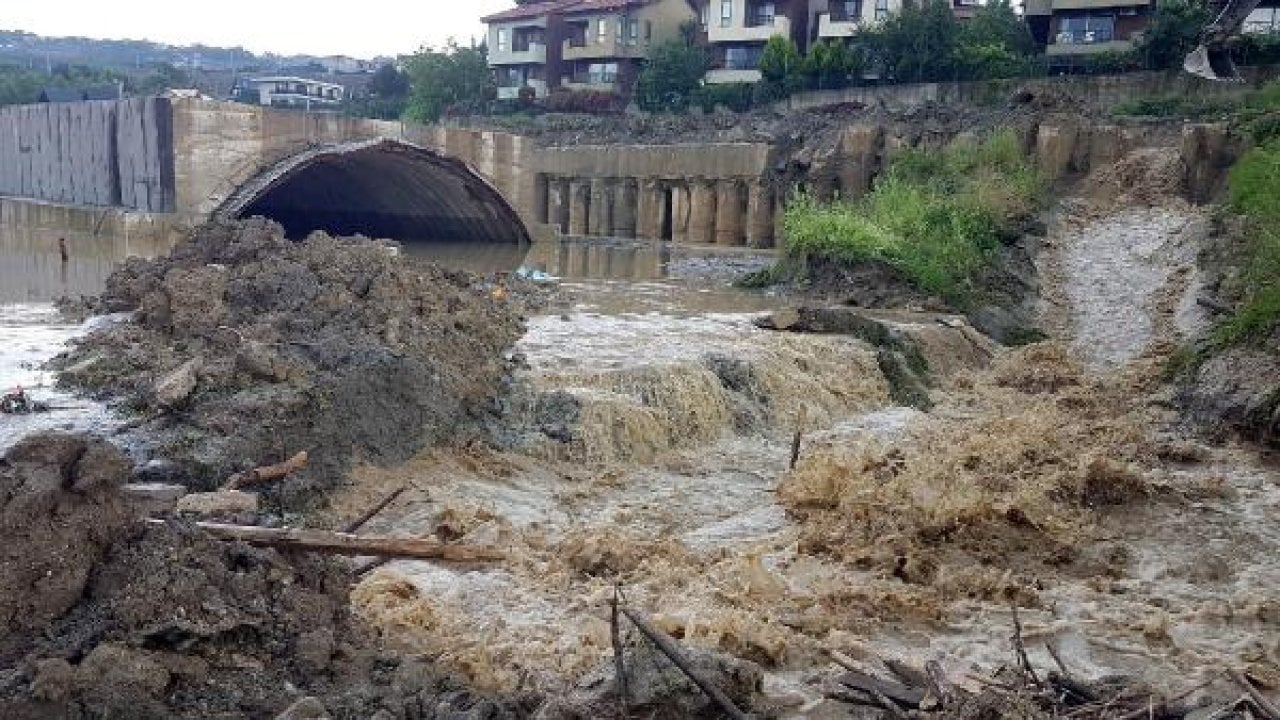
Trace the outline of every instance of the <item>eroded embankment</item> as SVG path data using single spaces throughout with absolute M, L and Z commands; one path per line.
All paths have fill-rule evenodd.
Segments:
M 0 682 L 0 716 L 17 719 L 99 717 L 157 718 L 272 717 L 297 703 L 301 717 L 369 718 L 381 712 L 396 718 L 457 717 L 448 713 L 475 712 L 477 717 L 518 717 L 515 706 L 486 700 L 426 665 L 385 652 L 375 633 L 351 614 L 348 602 L 349 570 L 342 562 L 217 541 L 188 524 L 144 525 L 141 510 L 124 490 L 133 463 L 106 442 L 47 433 L 26 438 L 0 458 Z

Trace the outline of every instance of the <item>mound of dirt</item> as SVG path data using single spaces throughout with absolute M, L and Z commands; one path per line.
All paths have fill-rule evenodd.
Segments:
M 517 312 L 504 293 L 486 291 L 473 277 L 402 259 L 383 244 L 361 239 L 334 239 L 318 232 L 301 244 L 287 240 L 278 224 L 257 220 L 203 226 L 168 256 L 153 260 L 132 259 L 108 279 L 106 291 L 90 305 L 98 313 L 132 312 L 132 320 L 96 331 L 54 363 L 64 385 L 117 401 L 140 416 L 130 445 L 139 447 L 140 461 L 157 459 L 200 490 L 215 486 L 236 472 L 283 460 L 304 449 L 310 453 L 310 465 L 280 486 L 274 498 L 289 509 L 309 506 L 317 493 L 339 481 L 352 457 L 378 463 L 402 461 L 422 449 L 450 438 L 484 414 L 512 366 L 507 352 L 522 331 Z
M 0 718 L 112 717 L 149 718 L 201 717 L 272 717 L 310 696 L 305 704 L 339 718 L 515 717 L 514 710 L 477 696 L 419 663 L 405 662 L 380 650 L 378 639 L 348 612 L 349 572 L 333 561 L 214 541 L 193 527 L 177 524 L 150 526 L 138 523 L 121 490 L 129 474 L 128 459 L 107 444 L 59 434 L 28 437 L 0 459 L 0 575 L 0 615 L 5 625 L 0 641 Z
M 1100 208 L 1117 208 L 1133 206 L 1156 206 L 1182 196 L 1187 172 L 1186 164 L 1177 148 L 1165 147 L 1135 149 L 1113 164 L 1105 165 L 1090 175 L 1085 184 L 1084 192 Z

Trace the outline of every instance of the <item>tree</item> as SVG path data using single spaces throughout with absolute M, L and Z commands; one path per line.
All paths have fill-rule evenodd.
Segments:
M 382 98 L 402 98 L 407 96 L 412 88 L 408 75 L 400 71 L 394 64 L 388 62 L 379 66 L 371 77 L 367 89 L 370 94 Z
M 861 57 L 849 49 L 842 41 L 832 39 L 814 43 L 804 61 L 804 71 L 813 86 L 819 89 L 839 88 L 847 85 L 850 77 L 861 73 Z
M 681 40 L 672 40 L 658 45 L 651 50 L 644 68 L 637 79 L 636 88 L 636 98 L 641 108 L 652 111 L 681 111 L 687 108 L 692 99 L 697 95 L 709 66 L 709 58 L 702 48 L 690 45 Z
M 496 96 L 496 90 L 487 62 L 484 47 L 463 48 L 451 41 L 443 52 L 425 48 L 409 58 L 407 64 L 411 87 L 411 93 L 405 111 L 405 118 L 421 122 L 435 122 L 448 111 L 479 111 Z
M 1029 68 L 1028 58 L 1035 52 L 1035 44 L 1027 26 L 1017 14 L 1008 0 L 997 0 L 990 4 L 981 6 L 969 21 L 960 25 L 959 44 L 956 54 L 959 75 L 967 79 L 979 79 L 1013 77 L 1025 74 Z
M 1036 48 L 1034 40 L 1027 25 L 1018 15 L 1009 0 L 994 0 L 988 4 L 980 6 L 971 19 L 960 25 L 960 42 L 965 45 L 1001 47 L 1016 56 L 1027 56 L 1035 53 Z
M 943 0 L 921 0 L 921 5 L 913 0 L 906 0 L 898 13 L 892 14 L 877 28 L 865 32 L 863 40 L 873 48 L 876 57 L 888 78 L 903 82 L 928 82 L 954 79 L 957 73 L 956 52 L 960 43 L 960 27 L 953 14 L 950 3 Z
M 146 95 L 156 94 L 170 89 L 188 87 L 192 85 L 191 77 L 187 72 L 168 63 L 160 63 L 155 65 L 151 73 L 137 82 L 135 90 L 140 93 Z
M 759 68 L 764 81 L 792 90 L 799 88 L 805 66 L 804 61 L 794 41 L 781 35 L 774 35 L 765 44 L 759 64 Z
M 1204 29 L 1213 19 L 1212 12 L 1205 3 L 1198 0 L 1165 0 L 1158 4 L 1150 25 L 1144 34 L 1139 51 L 1145 57 L 1149 67 L 1153 69 L 1175 69 L 1181 67 L 1185 55 L 1195 48 Z

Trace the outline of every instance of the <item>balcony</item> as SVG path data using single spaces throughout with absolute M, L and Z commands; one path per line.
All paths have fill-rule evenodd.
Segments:
M 514 47 L 507 50 L 494 50 L 489 53 L 489 65 L 493 66 L 504 65 L 545 64 L 547 55 L 546 44 L 530 42 L 521 47 Z
M 564 61 L 615 58 L 644 58 L 649 45 L 642 40 L 632 39 L 619 41 L 616 36 L 610 35 L 602 41 L 596 36 L 586 37 L 572 37 L 564 42 L 562 49 L 562 57 Z
M 819 14 L 818 38 L 843 38 L 852 37 L 860 27 L 861 17 L 855 17 L 843 11 Z
M 518 99 L 522 85 L 511 85 L 497 87 L 497 95 L 499 99 Z M 542 80 L 530 79 L 525 82 L 522 86 L 527 86 L 533 89 L 535 93 L 535 97 L 542 98 L 547 96 L 548 92 L 548 88 L 546 82 Z
M 742 83 L 752 83 L 760 81 L 762 77 L 761 72 L 757 69 L 743 69 L 718 68 L 707 71 L 704 79 L 707 84 Z
M 791 37 L 791 22 L 786 16 L 776 15 L 768 22 L 762 18 L 753 18 L 744 24 L 741 18 L 734 18 L 734 23 L 729 27 L 721 27 L 714 17 L 708 31 L 708 38 L 711 43 L 724 42 L 764 42 L 776 35 Z

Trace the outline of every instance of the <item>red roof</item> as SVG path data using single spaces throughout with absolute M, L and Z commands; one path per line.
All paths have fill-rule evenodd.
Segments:
M 628 7 L 626 6 L 647 4 L 650 0 L 548 0 L 548 1 L 519 6 L 499 13 L 482 18 L 482 22 L 487 23 L 501 22 L 536 18 L 555 12 L 574 13 L 616 10 Z
M 534 18 L 539 17 L 566 6 L 576 4 L 577 0 L 548 0 L 548 1 L 519 6 L 482 18 L 482 22 L 489 23 Z

